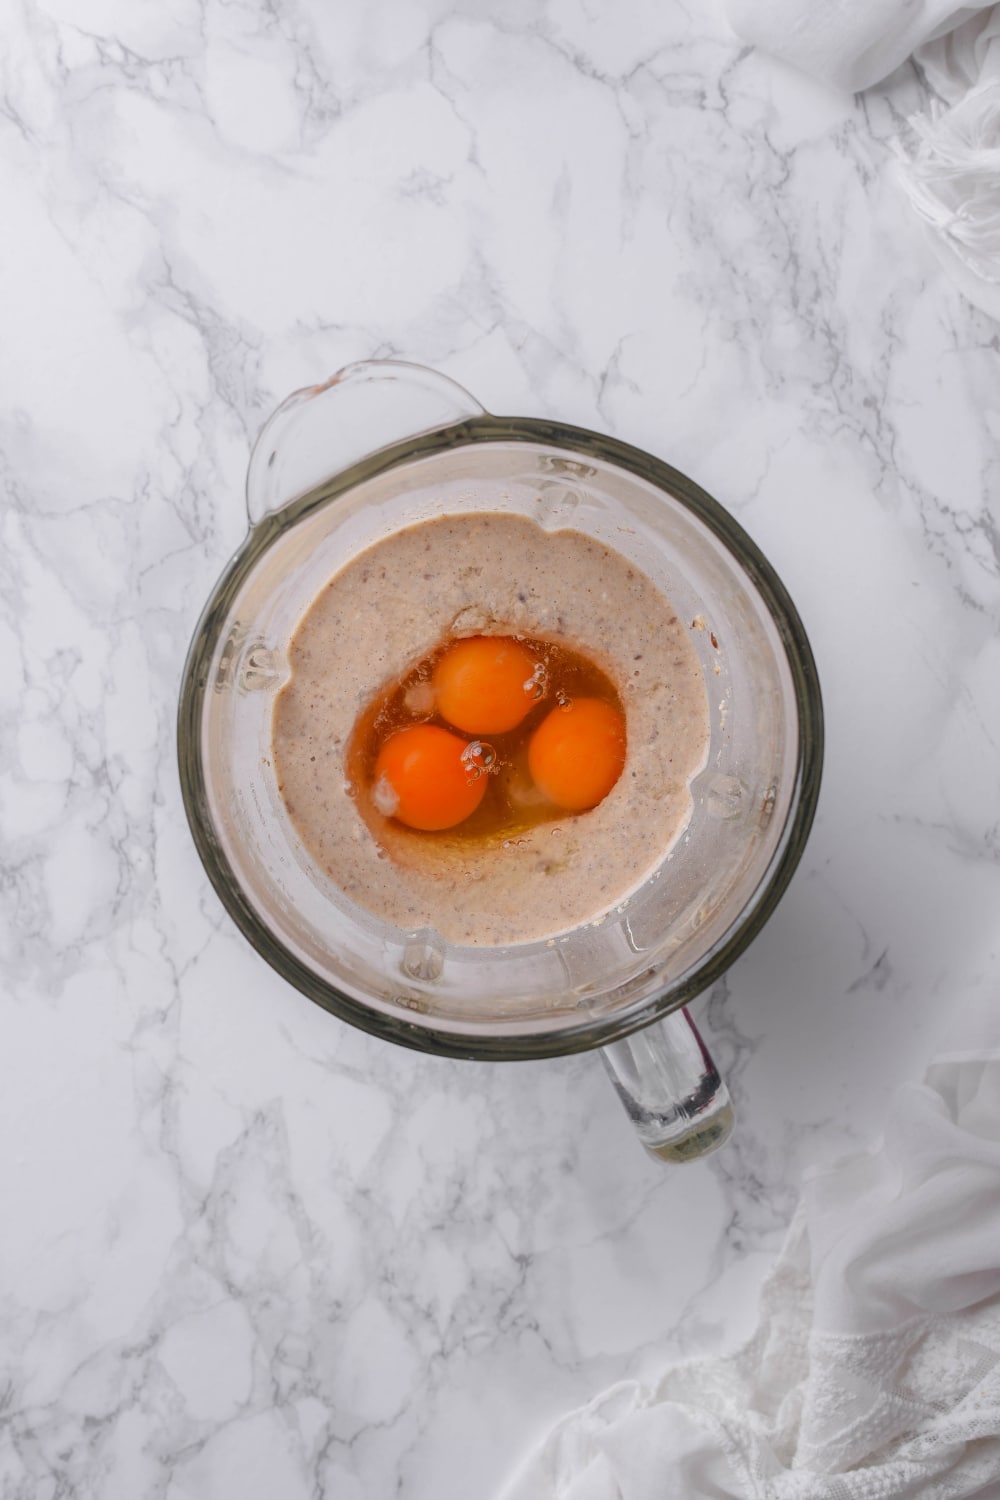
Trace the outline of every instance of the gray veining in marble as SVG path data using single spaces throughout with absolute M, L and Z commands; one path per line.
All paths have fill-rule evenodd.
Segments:
M 999 330 L 954 291 L 923 244 L 894 178 L 893 143 L 923 98 L 911 68 L 860 101 L 812 85 L 734 42 L 717 7 L 667 1 L 432 2 L 0 0 L 0 478 L 0 874 L 4 989 L 0 1081 L 0 1489 L 3 1500 L 457 1500 L 492 1493 L 547 1421 L 619 1377 L 735 1344 L 753 1325 L 755 1294 L 795 1204 L 801 1170 L 877 1132 L 886 1093 L 941 1048 L 973 1043 L 990 1023 L 1000 944 Z M 488 1068 L 407 1054 L 348 1030 L 281 984 L 231 928 L 201 871 L 182 816 L 172 729 L 182 659 L 202 601 L 246 527 L 242 488 L 249 443 L 279 398 L 353 360 L 392 353 L 445 370 L 494 411 L 553 416 L 618 434 L 687 470 L 732 509 L 776 564 L 803 612 L 820 663 L 830 728 L 820 815 L 803 866 L 765 935 L 696 1009 L 734 1088 L 740 1133 L 710 1164 L 671 1173 L 646 1160 L 593 1058 Z

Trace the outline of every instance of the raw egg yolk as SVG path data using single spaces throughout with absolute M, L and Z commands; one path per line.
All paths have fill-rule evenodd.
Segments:
M 390 736 L 381 747 L 375 763 L 371 796 L 378 810 L 412 828 L 424 831 L 444 830 L 461 823 L 477 809 L 486 791 L 488 777 L 477 762 L 468 742 L 444 729 L 426 724 L 405 728 Z
M 626 744 L 624 717 L 612 705 L 601 699 L 583 698 L 553 709 L 534 732 L 529 744 L 529 768 L 536 785 L 553 802 L 569 811 L 580 812 L 594 807 L 608 794 L 619 778 L 625 762 Z
M 441 717 L 457 728 L 475 735 L 503 733 L 516 727 L 531 710 L 538 695 L 538 665 L 530 650 L 512 638 L 479 636 L 456 641 L 436 663 L 432 676 L 436 708 Z

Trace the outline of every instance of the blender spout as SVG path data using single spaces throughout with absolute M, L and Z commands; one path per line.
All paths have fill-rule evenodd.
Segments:
M 294 391 L 275 411 L 260 432 L 251 455 L 246 488 L 248 518 L 252 526 L 304 494 L 391 445 L 486 415 L 484 409 L 460 384 L 437 372 L 403 360 L 365 360 L 346 366 L 324 382 Z

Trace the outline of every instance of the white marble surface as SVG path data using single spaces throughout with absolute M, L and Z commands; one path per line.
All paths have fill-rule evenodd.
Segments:
M 752 1327 L 755 1293 L 794 1205 L 801 1170 L 876 1132 L 887 1092 L 940 1049 L 988 1027 L 1000 964 L 999 328 L 963 303 L 926 251 L 893 180 L 890 141 L 922 93 L 910 69 L 859 103 L 806 82 L 733 42 L 718 8 L 675 1 L 277 0 L 0 0 L 0 460 L 4 485 L 0 691 L 3 1006 L 0 1054 L 0 1493 L 4 1500 L 371 1500 L 459 1500 L 492 1493 L 547 1421 L 619 1376 L 732 1345 Z M 739 1102 L 739 1135 L 711 1164 L 670 1172 L 646 1160 L 593 1057 L 493 1068 L 407 1054 L 347 1029 L 281 984 L 229 926 L 201 871 L 182 816 L 172 737 L 179 669 L 200 604 L 245 527 L 241 486 L 250 440 L 284 393 L 360 357 L 393 353 L 444 369 L 495 411 L 554 416 L 616 433 L 685 468 L 734 510 L 782 572 L 810 628 L 825 687 L 830 743 L 819 817 L 805 861 L 770 928 L 699 1009 Z

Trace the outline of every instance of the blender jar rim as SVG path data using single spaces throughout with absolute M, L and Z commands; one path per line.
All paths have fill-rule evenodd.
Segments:
M 684 1005 L 716 981 L 760 932 L 782 896 L 802 855 L 815 814 L 823 762 L 823 706 L 815 660 L 798 611 L 772 565 L 734 517 L 696 483 L 664 461 L 622 440 L 566 423 L 540 418 L 500 417 L 487 413 L 392 444 L 370 454 L 257 522 L 223 571 L 198 620 L 183 669 L 177 728 L 178 763 L 185 813 L 202 863 L 227 912 L 253 947 L 282 977 L 321 1006 L 359 1028 L 405 1046 L 446 1056 L 499 1060 L 514 1060 L 566 1054 L 603 1046 L 639 1030 Z M 798 728 L 794 782 L 784 827 L 768 867 L 754 893 L 718 943 L 668 991 L 645 997 L 639 1005 L 556 1029 L 492 1034 L 469 1025 L 411 1021 L 369 1006 L 335 988 L 306 965 L 263 924 L 241 888 L 212 825 L 202 764 L 201 724 L 210 668 L 231 601 L 271 543 L 290 526 L 372 477 L 456 447 L 503 442 L 554 447 L 578 461 L 595 458 L 639 478 L 675 499 L 702 521 L 738 563 L 762 599 L 779 635 L 792 679 Z

